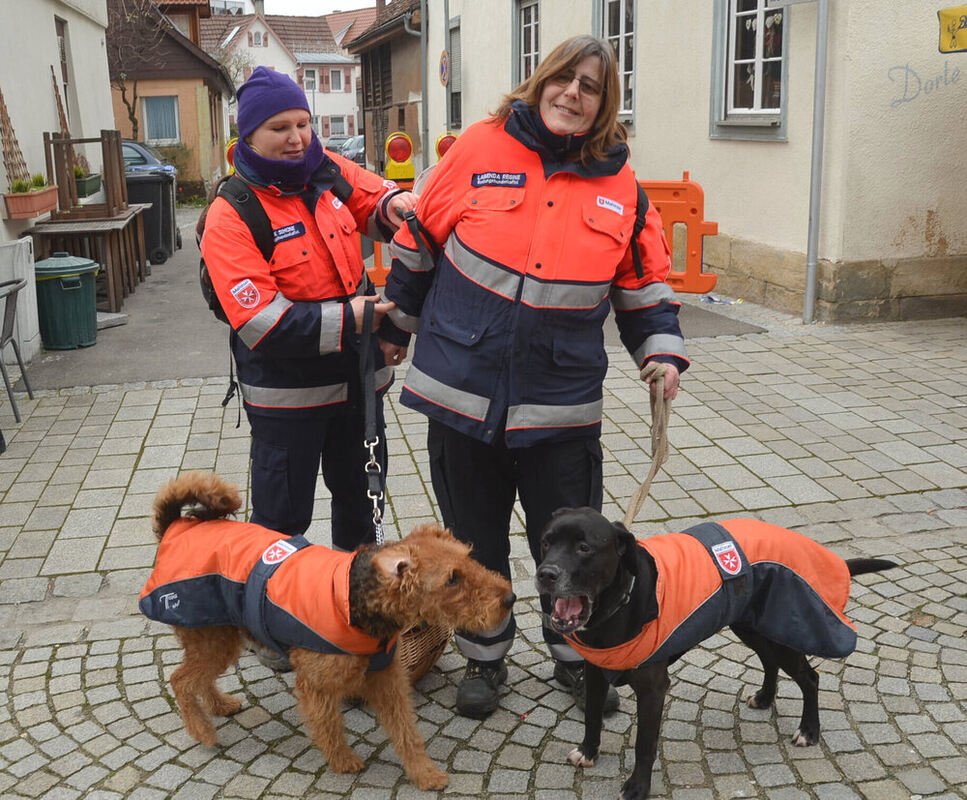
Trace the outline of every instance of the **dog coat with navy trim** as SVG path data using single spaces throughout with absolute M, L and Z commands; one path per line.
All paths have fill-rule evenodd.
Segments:
M 637 543 L 651 556 L 658 571 L 654 595 L 659 613 L 650 621 L 643 612 L 644 625 L 634 638 L 613 648 L 595 649 L 582 643 L 577 632 L 565 638 L 585 659 L 606 670 L 609 675 L 634 668 L 643 663 L 674 659 L 725 627 L 733 624 L 748 628 L 800 652 L 827 657 L 844 657 L 856 649 L 856 630 L 843 614 L 849 595 L 850 577 L 846 562 L 826 548 L 800 534 L 758 520 L 736 519 L 715 523 L 703 523 L 680 533 L 657 536 Z
M 151 620 L 188 628 L 231 625 L 244 628 L 254 638 L 279 651 L 295 646 L 324 653 L 366 655 L 371 656 L 370 671 L 385 668 L 391 662 L 396 642 L 376 639 L 350 624 L 349 571 L 356 553 L 345 553 L 311 544 L 301 536 L 285 537 L 262 526 L 230 520 L 201 521 L 183 517 L 170 525 L 160 542 L 155 567 L 140 596 L 139 608 Z

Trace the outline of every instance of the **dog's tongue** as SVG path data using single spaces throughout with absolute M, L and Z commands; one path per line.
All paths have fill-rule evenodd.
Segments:
M 554 616 L 559 619 L 566 621 L 576 619 L 579 617 L 583 609 L 583 602 L 580 596 L 561 598 L 555 599 Z

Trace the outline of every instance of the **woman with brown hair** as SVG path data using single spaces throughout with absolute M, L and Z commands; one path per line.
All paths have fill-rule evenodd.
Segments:
M 601 419 L 607 362 L 602 325 L 613 307 L 622 341 L 640 369 L 652 361 L 668 365 L 662 385 L 650 386 L 670 400 L 677 394 L 680 374 L 688 365 L 674 293 L 665 281 L 671 265 L 657 210 L 648 208 L 643 229 L 632 242 L 639 188 L 629 166 L 625 130 L 619 121 L 620 87 L 614 52 L 607 42 L 581 35 L 558 45 L 521 86 L 506 96 L 493 117 L 468 127 L 435 168 L 416 207 L 430 247 L 441 251 L 431 264 L 405 226 L 394 236 L 392 269 L 383 295 L 397 305 L 384 320 L 380 337 L 396 344 L 402 357 L 411 333 L 419 333 L 401 401 L 429 417 L 428 444 L 432 482 L 445 524 L 472 545 L 475 559 L 510 578 L 510 521 L 519 495 L 530 552 L 540 562 L 540 534 L 555 509 L 568 506 L 602 507 Z M 455 642 L 469 662 L 457 694 L 458 713 L 481 718 L 496 708 L 516 627 L 512 613 L 497 629 L 475 637 L 458 631 Z M 556 662 L 554 678 L 571 688 L 583 708 L 583 660 L 562 638 L 545 626 L 542 633 Z M 640 275 L 630 248 L 640 250 Z M 612 688 L 608 707 L 618 707 Z

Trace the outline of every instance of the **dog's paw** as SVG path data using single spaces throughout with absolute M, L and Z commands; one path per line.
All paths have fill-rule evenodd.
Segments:
M 449 776 L 444 772 L 431 765 L 431 766 L 416 773 L 412 777 L 414 784 L 423 791 L 444 789 L 449 783 Z
M 186 721 L 186 732 L 194 739 L 205 746 L 214 747 L 217 743 L 216 732 L 213 724 L 209 720 L 197 721 Z
M 215 716 L 225 717 L 233 715 L 241 709 L 242 705 L 242 701 L 238 698 L 228 695 L 223 694 L 220 696 L 212 699 L 210 706 L 210 712 Z
M 586 758 L 580 748 L 574 748 L 568 755 L 568 761 L 574 766 L 582 768 L 589 768 L 594 766 L 596 760 Z
M 746 698 L 746 703 L 749 708 L 762 710 L 770 708 L 772 704 L 772 699 L 766 695 L 760 690 Z
M 361 757 L 351 750 L 347 749 L 347 751 L 334 757 L 329 760 L 329 765 L 333 772 L 342 774 L 359 773 L 364 769 L 365 763 Z
M 805 747 L 815 745 L 818 741 L 818 732 L 805 731 L 801 728 L 799 728 L 792 737 L 791 742 L 795 747 Z

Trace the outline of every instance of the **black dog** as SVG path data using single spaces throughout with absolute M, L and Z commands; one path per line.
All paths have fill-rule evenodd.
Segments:
M 591 508 L 558 510 L 541 537 L 543 559 L 537 570 L 537 590 L 554 602 L 548 625 L 563 635 L 586 660 L 585 741 L 568 755 L 571 764 L 592 767 L 598 752 L 607 682 L 631 685 L 636 694 L 638 726 L 635 769 L 621 790 L 623 800 L 639 800 L 649 794 L 665 695 L 669 686 L 668 665 L 689 649 L 728 625 L 758 656 L 765 672 L 762 687 L 746 701 L 751 708 L 767 709 L 774 700 L 779 668 L 795 680 L 803 695 L 802 717 L 792 744 L 805 747 L 819 741 L 818 676 L 804 654 L 843 658 L 855 649 L 856 632 L 844 615 L 851 576 L 898 566 L 889 560 L 843 559 L 804 536 L 770 524 L 746 518 L 698 525 L 685 532 L 637 540 L 621 523 L 612 523 Z

